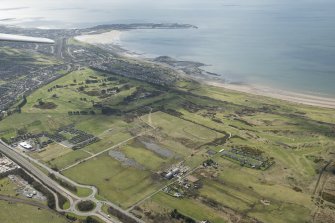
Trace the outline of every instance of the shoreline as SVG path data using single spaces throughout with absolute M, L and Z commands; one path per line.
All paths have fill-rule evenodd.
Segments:
M 263 86 L 244 84 L 237 84 L 223 83 L 219 81 L 211 80 L 206 80 L 203 78 L 198 79 L 189 75 L 188 76 L 200 82 L 208 85 L 245 93 L 273 98 L 282 100 L 293 103 L 326 108 L 335 109 L 335 98 L 332 98 L 301 93 L 287 91 Z M 150 60 L 155 58 L 147 58 L 142 55 L 124 48 L 121 43 L 121 36 L 123 31 L 113 30 L 108 32 L 97 34 L 90 34 L 78 36 L 74 37 L 75 40 L 83 42 L 94 45 L 108 45 L 110 50 L 116 51 L 115 53 L 121 56 L 141 60 Z M 178 68 L 174 67 L 179 74 L 180 70 Z M 206 72 L 205 70 L 202 71 Z
M 121 40 L 120 40 L 122 32 L 122 31 L 117 30 L 113 30 L 108 32 L 96 34 L 87 34 L 74 37 L 74 39 L 78 41 L 83 42 L 94 45 L 105 44 L 120 45 Z
M 211 81 L 203 81 L 205 84 L 226 89 L 245 93 L 273 98 L 282 100 L 293 103 L 319 107 L 326 108 L 335 109 L 335 99 L 326 97 L 316 96 L 315 95 L 299 93 L 270 88 L 261 86 L 242 84 L 241 85 L 235 84 L 223 83 Z

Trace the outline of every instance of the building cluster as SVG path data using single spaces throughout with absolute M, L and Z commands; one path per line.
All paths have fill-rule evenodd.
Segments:
M 164 192 L 171 196 L 178 198 L 182 198 L 186 196 L 191 196 L 191 195 L 196 193 L 195 191 L 201 187 L 201 183 L 199 179 L 196 177 L 192 175 L 189 175 L 184 178 L 180 179 L 176 182 L 174 184 L 170 185 L 163 189 L 163 193 Z
M 183 176 L 190 169 L 189 167 L 184 165 L 182 161 L 181 163 L 179 163 L 170 167 L 170 168 L 160 174 L 165 178 L 165 179 L 170 180 L 174 178 L 179 178 Z
M 59 65 L 46 66 L 30 64 L 31 65 L 18 65 L 13 62 L 5 62 L 10 65 L 11 65 L 11 69 L 0 69 L 0 75 L 3 80 L 4 75 L 7 74 L 11 77 L 0 86 L 0 112 L 5 110 L 9 108 L 20 96 L 26 95 L 38 88 L 44 85 L 53 81 L 62 76 L 58 71 L 64 70 L 68 70 L 68 66 L 63 64 Z M 2 67 L 1 62 L 0 65 Z
M 109 73 L 109 72 L 130 78 L 148 82 L 153 84 L 162 85 L 164 86 L 173 84 L 177 80 L 177 76 L 173 70 L 169 68 L 163 68 L 157 64 L 151 63 L 146 63 L 134 61 L 130 61 L 122 59 L 117 58 L 113 58 L 103 63 L 98 63 L 90 66 L 95 69 L 103 71 Z
M 243 166 L 256 169 L 261 169 L 263 170 L 268 168 L 275 163 L 274 162 L 274 161 L 268 158 L 263 156 L 260 154 L 253 154 L 249 152 L 239 148 L 233 148 L 229 150 L 225 150 L 221 151 L 221 157 L 223 157 L 234 161 L 239 163 L 242 167 Z
M 11 174 L 15 174 L 20 168 L 20 166 L 19 166 L 11 160 L 4 156 L 3 157 L 0 153 L 0 178 L 7 176 Z

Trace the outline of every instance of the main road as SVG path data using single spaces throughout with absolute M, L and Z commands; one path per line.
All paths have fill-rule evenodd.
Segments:
M 107 215 L 101 211 L 102 204 L 107 204 L 114 207 L 114 208 L 131 218 L 141 223 L 144 222 L 132 215 L 128 212 L 113 204 L 109 202 L 103 202 L 98 200 L 93 197 L 92 196 L 90 200 L 96 203 L 96 208 L 90 212 L 81 212 L 76 209 L 76 204 L 82 200 L 86 200 L 75 195 L 70 192 L 66 189 L 61 186 L 42 171 L 9 146 L 0 140 L 0 152 L 7 156 L 32 175 L 36 178 L 43 184 L 47 187 L 53 191 L 51 192 L 55 195 L 56 201 L 56 207 L 57 211 L 73 213 L 80 216 L 94 216 L 98 217 L 104 221 L 108 223 L 119 223 L 121 222 L 115 219 L 112 219 Z M 71 205 L 71 207 L 67 210 L 61 209 L 58 205 L 58 198 L 55 192 L 59 193 L 68 199 Z

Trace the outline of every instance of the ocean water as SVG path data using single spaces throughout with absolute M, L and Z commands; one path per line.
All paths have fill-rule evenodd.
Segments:
M 137 30 L 124 33 L 121 37 L 121 44 L 128 49 L 152 57 L 162 55 L 170 56 L 182 60 L 189 60 L 207 63 L 206 70 L 220 74 L 222 78 L 230 82 L 241 82 L 268 86 L 288 91 L 335 97 L 335 0 L 329 0 L 183 0 L 158 1 L 154 0 L 97 0 L 93 1 L 75 0 L 68 1 L 62 0 L 57 1 L 35 0 L 26 1 L 22 0 L 2 0 L 0 7 L 0 24 L 10 24 L 31 27 L 56 28 L 86 27 L 99 24 L 143 22 L 176 22 L 196 25 L 200 29 L 180 30 Z

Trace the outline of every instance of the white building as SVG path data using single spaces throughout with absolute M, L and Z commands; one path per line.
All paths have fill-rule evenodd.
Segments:
M 18 144 L 25 149 L 30 150 L 33 148 L 29 143 L 25 142 L 22 142 Z

